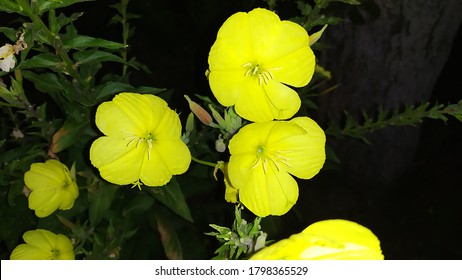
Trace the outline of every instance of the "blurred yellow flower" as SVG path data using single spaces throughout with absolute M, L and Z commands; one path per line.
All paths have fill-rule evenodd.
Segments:
M 58 209 L 65 210 L 72 208 L 75 200 L 78 196 L 79 192 L 74 176 L 65 165 L 57 160 L 51 159 L 43 163 L 33 163 L 28 171 L 24 175 L 24 180 L 25 184 L 31 191 L 28 197 L 29 208 L 35 211 L 36 216 L 40 217 L 44 217 L 48 216 Z
M 13 260 L 74 260 L 75 256 L 73 250 L 73 246 L 69 238 L 61 234 L 55 234 L 49 231 L 41 229 L 31 230 L 23 234 L 23 238 L 26 244 L 21 244 L 16 247 L 11 254 L 10 259 Z
M 289 119 L 299 110 L 301 103 L 298 93 L 286 85 L 302 87 L 308 84 L 313 74 L 315 66 L 315 57 L 309 45 L 309 36 L 303 27 L 291 21 L 281 21 L 275 13 L 265 9 L 257 8 L 248 13 L 240 12 L 233 15 L 226 20 L 218 32 L 216 41 L 211 48 L 208 59 L 209 66 L 208 77 L 211 90 L 219 102 L 224 106 L 235 106 L 235 112 L 243 118 L 255 122 L 269 121 L 275 119 Z
M 229 143 L 230 158 L 228 166 L 228 174 L 230 181 L 234 188 L 238 189 L 239 200 L 251 211 L 258 216 L 263 217 L 270 215 L 283 215 L 295 204 L 298 198 L 298 184 L 291 174 L 302 179 L 310 179 L 319 172 L 325 162 L 325 135 L 323 130 L 311 119 L 307 117 L 299 117 L 288 121 L 273 121 L 249 124 L 240 129 L 238 133 L 233 136 Z
M 254 260 L 278 260 L 282 259 L 297 260 L 383 260 L 384 257 L 381 251 L 379 239 L 368 228 L 351 221 L 336 219 L 338 220 L 327 220 L 314 223 L 300 233 L 291 236 L 259 251 L 250 258 Z
M 5 44 L 4 46 L 0 47 L 0 68 L 2 71 L 9 72 L 15 65 L 15 61 L 14 57 L 15 51 L 14 46 L 13 46 L 9 44 Z
M 132 184 L 139 186 L 140 181 L 147 186 L 161 186 L 167 184 L 173 176 L 186 172 L 191 162 L 191 155 L 189 149 L 181 140 L 181 124 L 178 114 L 169 108 L 164 100 L 154 95 L 131 93 L 120 93 L 110 101 L 102 103 L 96 110 L 96 124 L 100 131 L 106 135 L 95 140 L 90 147 L 90 159 L 93 165 L 99 169 L 101 177 L 112 183 L 121 185 Z

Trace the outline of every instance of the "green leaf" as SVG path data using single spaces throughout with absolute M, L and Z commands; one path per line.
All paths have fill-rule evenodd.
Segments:
M 114 82 L 110 81 L 96 87 L 94 92 L 96 100 L 103 100 L 110 96 L 114 95 L 114 94 L 127 91 L 131 91 L 134 89 L 131 85 L 121 82 Z
M 18 67 L 20 69 L 39 68 L 43 67 L 48 68 L 52 68 L 57 67 L 60 62 L 61 64 L 61 59 L 56 55 L 49 53 L 42 53 L 44 54 L 40 54 L 33 56 L 33 57 L 22 62 L 21 63 Z
M 70 83 L 62 77 L 57 75 L 53 73 L 37 74 L 30 71 L 23 71 L 23 76 L 28 80 L 32 81 L 37 89 L 42 92 L 47 93 L 56 93 L 61 92 L 70 87 Z
M 144 86 L 142 86 L 135 89 L 136 94 L 137 93 L 148 94 L 153 94 L 155 95 L 163 92 L 167 90 L 164 88 L 160 88 Z
M 100 183 L 88 188 L 89 217 L 90 223 L 93 226 L 98 224 L 103 218 L 107 216 L 111 205 L 115 195 L 118 189 L 118 187 L 111 184 L 104 183 Z
M 14 42 L 15 41 L 17 40 L 17 36 L 16 35 L 17 31 L 15 29 L 6 27 L 0 27 L 0 32 L 4 34 L 9 39 Z
M 183 259 L 181 244 L 175 229 L 172 225 L 169 218 L 165 216 L 160 214 L 161 212 L 154 214 L 158 231 L 159 231 L 160 237 L 164 250 L 166 257 L 171 260 L 179 260 Z
M 56 22 L 58 29 L 56 33 L 54 34 L 57 34 L 61 28 L 73 22 L 83 15 L 83 13 L 81 12 L 79 13 L 74 13 L 69 17 L 68 17 L 63 14 L 61 14 L 57 17 L 56 18 Z
M 340 2 L 352 5 L 361 5 L 361 2 L 356 0 L 331 0 L 331 2 Z
M 142 213 L 144 213 L 150 209 L 154 203 L 155 199 L 152 197 L 143 193 L 140 194 L 142 195 L 136 195 L 124 208 L 124 216 L 131 214 L 132 215 L 138 215 Z
M 95 1 L 93 0 L 38 0 L 39 13 L 41 14 L 47 11 L 54 9 L 66 7 L 75 4 L 75 3 L 84 2 Z
M 173 179 L 165 186 L 161 187 L 149 187 L 148 190 L 155 198 L 174 212 L 188 221 L 193 222 L 191 214 L 182 191 L 178 183 L 175 178 L 171 178 Z
M 97 48 L 116 49 L 120 49 L 125 47 L 125 45 L 120 43 L 107 40 L 88 36 L 80 35 L 70 37 L 66 36 L 62 41 L 65 48 L 70 49 L 76 49 Z
M 17 13 L 21 13 L 21 10 L 19 5 L 13 1 L 7 0 L 4 0 L 0 1 L 0 11 L 2 11 L 10 13 L 17 12 Z
M 93 64 L 102 62 L 106 61 L 110 61 L 122 63 L 126 62 L 120 57 L 111 53 L 99 50 L 94 49 L 92 50 L 87 50 L 76 52 L 74 55 L 74 59 L 81 64 L 91 63 Z
M 54 134 L 52 138 L 52 142 L 50 147 L 50 151 L 54 153 L 58 153 L 66 149 L 71 146 L 77 141 L 79 140 L 79 136 L 83 133 L 82 132 L 86 127 L 90 120 L 81 121 L 75 119 L 69 115 L 66 119 L 62 127 Z

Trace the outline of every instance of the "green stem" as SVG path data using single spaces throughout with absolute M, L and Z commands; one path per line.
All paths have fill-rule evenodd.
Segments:
M 127 46 L 129 33 L 128 19 L 127 16 L 127 8 L 129 0 L 121 0 L 121 14 L 122 22 L 121 20 L 122 26 L 122 32 L 123 42 L 124 46 Z M 127 49 L 128 48 L 124 47 L 121 54 L 125 64 L 123 64 L 122 76 L 125 77 L 126 75 L 128 66 L 127 65 Z
M 215 168 L 217 165 L 217 163 L 214 163 L 198 159 L 194 157 L 192 157 L 192 160 L 200 164 L 208 166 L 213 167 Z
M 47 39 L 50 45 L 52 45 L 66 66 L 66 69 L 69 75 L 79 80 L 79 74 L 76 69 L 74 65 L 67 52 L 64 50 L 62 41 L 61 41 L 60 37 L 52 33 L 39 16 L 34 13 L 28 3 L 28 1 L 22 0 L 16 0 L 21 7 L 26 15 L 35 23 L 40 27 L 39 29 Z

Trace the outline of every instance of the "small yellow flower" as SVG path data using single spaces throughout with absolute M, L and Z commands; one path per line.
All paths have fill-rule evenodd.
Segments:
M 74 177 L 66 166 L 57 160 L 51 159 L 43 163 L 33 163 L 28 171 L 24 175 L 24 180 L 25 184 L 31 191 L 28 197 L 29 208 L 35 211 L 36 216 L 40 217 L 44 217 L 48 216 L 58 209 L 65 210 L 72 208 L 75 200 L 79 196 L 79 191 Z
M 27 231 L 23 234 L 23 238 L 26 244 L 21 244 L 16 247 L 11 254 L 10 259 L 13 260 L 74 260 L 75 256 L 73 250 L 73 246 L 69 238 L 61 234 L 55 234 L 49 231 L 41 229 Z
M 15 65 L 15 61 L 14 57 L 15 51 L 14 46 L 13 46 L 9 44 L 5 44 L 4 46 L 0 47 L 0 68 L 2 71 L 9 72 Z
M 249 124 L 245 126 L 230 140 L 229 149 L 231 155 L 228 166 L 228 174 L 231 184 L 239 191 L 239 200 L 256 215 L 262 217 L 269 215 L 283 215 L 295 204 L 298 198 L 298 184 L 291 174 L 302 179 L 310 179 L 319 172 L 325 162 L 325 135 L 322 129 L 311 119 L 307 117 L 300 117 L 287 121 L 273 121 Z
M 147 186 L 161 186 L 167 184 L 173 176 L 186 172 L 191 162 L 191 155 L 189 149 L 181 140 L 181 124 L 178 114 L 171 110 L 163 99 L 153 95 L 132 93 L 120 93 L 110 101 L 102 103 L 98 108 L 96 114 L 96 125 L 105 136 L 99 138 L 92 143 L 90 150 L 90 159 L 93 165 L 99 169 L 101 177 L 112 183 L 122 185 L 130 184 L 139 185 L 140 181 Z
M 255 122 L 269 121 L 275 119 L 289 119 L 299 110 L 301 103 L 298 93 L 286 85 L 302 87 L 308 84 L 313 74 L 315 65 L 315 57 L 309 45 L 309 37 L 305 29 L 295 23 L 288 21 L 281 21 L 276 14 L 265 9 L 258 8 L 247 13 L 239 12 L 227 19 L 218 32 L 216 41 L 211 48 L 208 59 L 209 67 L 208 77 L 211 89 L 218 101 L 224 106 L 235 106 L 236 113 L 243 118 Z
M 381 251 L 379 239 L 367 228 L 354 222 L 339 219 L 337 220 L 327 220 L 314 223 L 300 233 L 292 235 L 290 238 L 282 240 L 259 251 L 250 258 L 257 260 L 276 260 L 280 259 L 301 260 L 383 260 L 384 257 Z

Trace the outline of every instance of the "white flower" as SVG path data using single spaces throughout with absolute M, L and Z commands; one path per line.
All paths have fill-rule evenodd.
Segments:
M 15 61 L 14 56 L 15 50 L 13 46 L 9 44 L 5 44 L 4 46 L 0 47 L 0 68 L 2 71 L 9 72 L 15 65 Z

